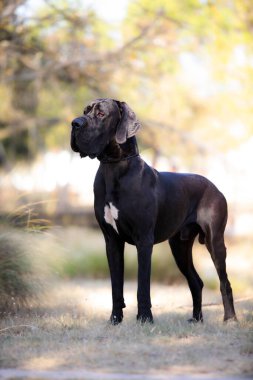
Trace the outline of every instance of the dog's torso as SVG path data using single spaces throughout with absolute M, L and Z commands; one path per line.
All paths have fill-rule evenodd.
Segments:
M 182 239 L 187 239 L 189 233 L 194 224 L 201 219 L 201 211 L 204 206 L 206 195 L 219 192 L 213 184 L 204 177 L 193 174 L 182 174 L 167 172 L 159 172 L 148 166 L 139 156 L 123 161 L 119 164 L 109 163 L 101 164 L 97 173 L 94 185 L 95 201 L 95 213 L 101 227 L 109 233 L 116 233 L 125 241 L 131 244 L 136 244 L 140 236 L 151 234 L 150 239 L 153 239 L 154 244 L 167 240 L 180 231 Z

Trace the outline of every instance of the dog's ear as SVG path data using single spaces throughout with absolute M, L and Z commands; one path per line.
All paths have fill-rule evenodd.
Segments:
M 135 114 L 128 105 L 124 102 L 118 102 L 117 100 L 117 103 L 121 113 L 121 119 L 117 127 L 116 134 L 116 142 L 120 144 L 121 144 L 125 143 L 127 139 L 133 136 L 134 136 L 141 126 Z

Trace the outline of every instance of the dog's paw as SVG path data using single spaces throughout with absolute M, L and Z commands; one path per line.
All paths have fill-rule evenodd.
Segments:
M 111 325 L 117 325 L 123 321 L 123 315 L 122 311 L 121 313 L 115 313 L 113 311 L 110 317 L 110 320 L 109 321 Z
M 237 319 L 236 315 L 232 315 L 234 316 L 229 317 L 231 316 L 227 317 L 224 317 L 224 323 L 228 323 L 231 324 L 236 323 L 234 324 L 238 323 L 238 319 Z
M 200 322 L 203 323 L 203 318 L 199 319 L 193 318 L 191 318 L 186 321 L 191 324 L 196 324 Z
M 187 320 L 188 323 L 195 324 L 200 322 L 203 323 L 203 318 L 202 311 L 199 313 L 193 313 L 193 317 Z
M 149 312 L 138 312 L 137 317 L 136 317 L 138 322 L 140 322 L 142 324 L 148 323 L 153 324 L 154 322 L 153 316 L 151 311 L 147 311 Z

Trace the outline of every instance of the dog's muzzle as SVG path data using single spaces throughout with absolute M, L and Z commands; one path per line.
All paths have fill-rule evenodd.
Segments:
M 96 148 L 96 144 L 94 144 L 94 129 L 89 127 L 89 121 L 87 117 L 80 116 L 74 119 L 71 124 L 72 125 L 71 140 L 71 146 L 73 151 L 79 152 L 81 157 L 89 156 L 91 158 L 97 157 L 98 153 Z
M 78 130 L 84 127 L 88 124 L 87 119 L 84 117 L 78 117 L 73 120 L 71 124 L 74 129 L 77 130 Z

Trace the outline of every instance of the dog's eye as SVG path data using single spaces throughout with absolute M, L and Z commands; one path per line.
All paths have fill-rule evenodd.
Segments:
M 100 111 L 97 113 L 97 116 L 101 118 L 105 116 L 104 112 Z
M 87 114 L 91 111 L 92 107 L 91 106 L 87 106 L 85 110 L 84 109 L 84 114 Z

